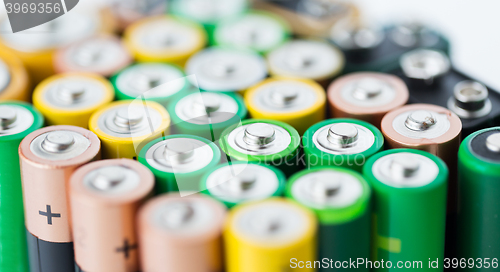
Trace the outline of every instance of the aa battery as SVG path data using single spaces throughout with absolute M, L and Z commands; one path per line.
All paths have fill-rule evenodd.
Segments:
M 190 58 L 186 65 L 186 73 L 191 75 L 195 74 L 196 82 L 192 83 L 201 90 L 219 92 L 233 92 L 238 91 L 242 92 L 252 86 L 263 80 L 267 75 L 267 69 L 265 61 L 262 56 L 250 50 L 229 49 L 218 47 L 211 47 L 200 52 Z
M 20 59 L 13 55 L 6 53 L 0 53 L 0 101 L 8 101 L 12 100 L 25 101 L 29 101 L 31 96 L 30 91 L 30 79 L 26 69 Z
M 72 217 L 72 224 L 74 239 L 75 259 L 78 271 L 106 272 L 135 271 L 140 271 L 136 222 L 136 215 L 140 206 L 152 193 L 154 182 L 153 174 L 143 165 L 135 161 L 127 159 L 115 159 L 94 162 L 80 168 L 71 176 L 69 189 Z
M 316 243 L 317 221 L 312 212 L 288 200 L 276 198 L 239 205 L 230 211 L 224 230 L 227 270 L 229 272 L 253 272 L 257 271 L 276 272 L 286 271 L 291 269 L 293 258 L 312 262 L 316 259 Z M 305 268 L 301 271 L 316 271 L 312 268 Z
M 89 123 L 89 129 L 95 133 L 102 140 L 102 158 L 122 158 L 137 159 L 137 155 L 142 148 L 150 141 L 159 137 L 167 135 L 169 131 L 170 122 L 170 118 L 164 107 L 154 101 L 140 100 L 131 101 L 130 100 L 113 102 L 95 112 L 91 117 Z
M 124 33 L 124 41 L 127 46 L 136 60 L 142 62 L 168 62 L 183 66 L 187 59 L 192 55 L 203 48 L 206 43 L 206 35 L 202 27 L 196 23 L 188 20 L 175 17 L 165 16 L 158 16 L 140 20 L 127 28 Z
M 339 118 L 337 119 L 329 119 L 318 123 L 312 126 L 307 130 L 302 138 L 302 143 L 304 151 L 304 157 L 307 168 L 318 166 L 340 166 L 352 169 L 360 172 L 367 159 L 383 149 L 384 142 L 384 138 L 381 132 L 375 126 L 363 121 L 352 119 L 345 119 Z
M 295 128 L 301 136 L 311 126 L 316 123 L 325 119 L 325 106 L 326 100 L 325 91 L 322 86 L 311 80 L 275 77 L 267 79 L 249 89 L 245 94 L 245 102 L 251 117 L 259 119 L 269 119 L 281 121 L 289 124 Z
M 100 159 L 100 141 L 94 133 L 83 128 L 71 126 L 52 126 L 36 130 L 24 138 L 19 147 L 20 164 L 21 168 L 24 205 L 29 254 L 29 260 L 31 271 L 44 272 L 65 272 L 74 271 L 73 240 L 71 225 L 71 216 L 67 194 L 69 178 L 77 168 L 91 161 Z
M 360 72 L 358 73 L 352 73 L 341 77 L 332 82 L 328 88 L 327 97 L 331 116 L 335 118 L 352 118 L 361 120 L 370 123 L 380 129 L 381 121 L 383 117 L 386 113 L 403 105 L 408 101 L 409 94 L 408 89 L 403 81 L 397 77 L 389 74 L 369 72 Z
M 287 177 L 296 172 L 301 165 L 299 155 L 300 136 L 294 128 L 287 124 L 279 121 L 254 119 L 243 120 L 239 125 L 230 127 L 222 132 L 220 146 L 223 152 L 228 156 L 230 160 L 253 162 L 257 162 L 274 166 L 283 171 Z
M 64 73 L 49 77 L 41 82 L 35 89 L 33 93 L 33 103 L 38 110 L 44 115 L 47 125 L 70 125 L 88 128 L 89 120 L 92 114 L 100 108 L 110 103 L 114 97 L 113 87 L 106 79 L 101 76 L 90 73 Z
M 158 15 L 165 14 L 167 10 L 167 2 L 163 1 L 151 0 L 111 0 L 110 3 L 110 11 L 116 23 L 119 30 L 122 31 L 127 27 L 135 22 L 144 18 L 153 16 Z
M 154 140 L 143 147 L 139 154 L 138 161 L 149 168 L 155 176 L 156 181 L 155 190 L 157 194 L 174 191 L 200 191 L 200 182 L 201 178 L 204 174 L 212 169 L 220 162 L 221 156 L 220 149 L 212 142 L 204 138 L 192 135 L 176 134 Z
M 219 140 L 223 131 L 227 128 L 238 124 L 247 117 L 247 109 L 241 96 L 236 93 L 195 92 L 178 98 L 173 101 L 167 107 L 171 117 L 173 125 L 178 132 L 185 134 L 189 134 L 203 137 L 213 142 L 215 142 Z
M 292 176 L 286 186 L 286 196 L 314 212 L 317 217 L 319 225 L 318 230 L 318 261 L 325 258 L 343 263 L 361 258 L 366 260 L 370 258 L 371 211 L 370 207 L 371 189 L 365 179 L 358 173 L 348 169 L 333 167 L 319 167 L 299 172 Z M 358 267 L 357 271 L 369 271 L 369 266 Z M 325 272 L 331 269 L 324 268 Z
M 193 195 L 185 197 L 181 197 L 173 193 L 156 197 L 148 202 L 139 210 L 138 219 L 138 232 L 140 248 L 140 256 L 142 271 L 171 271 L 194 272 L 223 272 L 222 242 L 222 231 L 226 215 L 226 208 L 216 200 L 200 195 Z
M 24 215 L 22 195 L 21 174 L 20 170 L 18 149 L 22 139 L 32 132 L 42 127 L 44 122 L 43 117 L 35 108 L 28 104 L 21 102 L 0 102 L 0 150 L 2 150 L 2 163 L 0 163 L 0 200 L 3 205 L 0 205 L 0 212 L 1 216 L 0 225 L 0 271 L 10 271 L 29 272 L 26 243 L 26 235 L 24 231 Z
M 443 271 L 443 266 L 445 235 L 446 201 L 448 170 L 445 163 L 437 157 L 424 151 L 409 149 L 395 149 L 381 152 L 370 158 L 363 168 L 363 174 L 373 189 L 372 260 L 377 261 L 385 260 L 385 266 L 374 271 L 390 271 L 388 261 L 390 261 L 393 269 L 400 263 L 410 262 L 424 269 L 429 269 L 429 261 L 438 261 L 439 267 L 435 271 Z
M 230 162 L 232 163 L 222 164 L 205 174 L 201 181 L 201 188 L 202 192 L 207 194 L 220 201 L 230 208 L 238 204 L 250 201 L 266 199 L 275 196 L 281 196 L 284 190 L 286 179 L 282 171 L 272 166 L 254 163 L 242 162 Z

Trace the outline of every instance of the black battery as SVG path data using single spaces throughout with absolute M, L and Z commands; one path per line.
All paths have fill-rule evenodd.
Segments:
M 29 258 L 30 272 L 74 272 L 75 269 L 73 242 L 65 243 L 61 243 L 45 241 L 35 236 L 26 230 L 27 241 L 29 254 Z

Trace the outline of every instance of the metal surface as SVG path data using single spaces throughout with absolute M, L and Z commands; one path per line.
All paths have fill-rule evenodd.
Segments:
M 251 155 L 266 155 L 275 154 L 287 149 L 291 142 L 292 141 L 290 133 L 282 127 L 273 124 L 261 123 L 254 123 L 246 125 L 240 126 L 229 133 L 227 140 L 230 146 L 238 152 Z
M 134 136 L 137 137 L 150 134 L 159 128 L 162 122 L 162 115 L 153 108 L 137 104 L 124 104 L 113 108 L 112 108 L 105 112 L 99 117 L 98 124 L 100 129 L 107 134 L 117 137 L 126 138 Z
M 370 49 L 376 47 L 381 44 L 385 37 L 383 30 L 375 27 L 367 26 L 356 26 L 348 24 L 340 24 L 333 27 L 330 36 L 333 42 L 337 45 L 344 50 L 349 50 Z
M 7 65 L 1 58 L 0 61 L 0 93 L 6 89 L 9 85 L 11 81 L 11 73 L 8 66 Z
M 100 82 L 93 78 L 74 76 L 67 76 L 69 77 L 60 78 L 50 83 L 45 89 L 43 96 L 46 103 L 53 107 L 63 109 L 75 110 L 89 108 L 94 106 L 99 103 L 105 98 L 106 94 L 105 86 Z
M 414 139 L 432 139 L 437 138 L 447 133 L 450 129 L 451 124 L 450 121 L 445 113 L 440 113 L 433 111 L 423 109 L 421 110 L 410 110 L 397 115 L 393 120 L 392 125 L 394 130 L 402 136 Z
M 368 128 L 354 123 L 334 123 L 336 124 L 327 125 L 317 130 L 313 135 L 313 143 L 318 149 L 329 154 L 356 154 L 367 150 L 375 143 L 375 136 Z
M 16 134 L 22 132 L 31 127 L 34 121 L 34 117 L 32 113 L 27 109 L 23 107 L 15 105 L 7 105 L 3 104 L 5 105 L 0 105 L 0 137 L 10 135 Z
M 223 94 L 203 92 L 199 93 L 198 92 L 186 96 L 178 101 L 175 107 L 175 114 L 183 121 L 195 124 L 202 125 L 220 123 L 227 121 L 236 115 L 239 109 L 238 103 L 232 98 Z
M 82 154 L 87 150 L 91 143 L 89 139 L 83 135 L 77 132 L 64 130 L 55 130 L 37 136 L 30 144 L 30 149 L 33 154 L 43 159 L 54 161 L 66 160 L 74 158 Z
M 397 44 L 403 47 L 412 47 L 416 46 L 429 47 L 439 42 L 439 37 L 424 25 L 414 21 L 412 22 L 407 22 L 397 25 L 390 34 L 390 38 Z
M 361 107 L 378 107 L 393 103 L 397 96 L 397 92 L 394 86 L 387 82 L 377 78 L 367 76 L 358 80 L 354 80 L 343 86 L 340 92 L 343 99 L 347 101 L 350 104 Z
M 448 57 L 443 53 L 439 51 L 426 49 L 416 49 L 401 56 L 400 60 L 400 64 L 401 68 L 406 76 L 413 79 L 421 80 L 429 84 L 434 82 L 434 79 L 446 73 L 450 70 L 451 65 Z
M 253 97 L 254 106 L 262 109 L 267 112 L 274 112 L 279 113 L 294 112 L 304 110 L 309 108 L 316 104 L 319 98 L 315 89 L 309 85 L 301 82 L 288 80 L 281 80 L 268 83 L 255 90 Z
M 247 4 L 247 0 L 216 0 L 212 1 L 198 0 L 177 0 L 170 3 L 169 9 L 175 14 L 182 15 L 196 21 L 209 24 L 214 23 L 225 18 L 230 18 L 243 12 L 246 8 Z
M 448 108 L 456 114 L 462 118 L 468 119 L 477 118 L 487 115 L 491 112 L 492 108 L 492 104 L 488 97 L 488 89 L 482 84 L 476 81 L 466 80 L 467 81 L 462 81 L 456 84 L 454 88 L 453 95 L 448 101 Z

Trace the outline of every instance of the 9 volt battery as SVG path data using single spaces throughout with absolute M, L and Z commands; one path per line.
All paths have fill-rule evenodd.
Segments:
M 155 190 L 157 194 L 173 191 L 200 191 L 200 181 L 202 176 L 213 168 L 220 162 L 221 156 L 220 149 L 213 143 L 201 137 L 190 135 L 176 134 L 151 141 L 140 150 L 138 161 L 149 168 L 155 176 L 156 180 Z
M 292 125 L 301 135 L 312 125 L 325 119 L 325 105 L 326 99 L 324 89 L 318 84 L 312 80 L 276 77 L 267 79 L 249 89 L 245 94 L 245 99 L 246 105 L 252 118 L 271 119 L 281 121 Z
M 415 269 L 419 268 L 430 269 L 429 262 L 439 260 L 439 267 L 432 270 L 443 271 L 442 261 L 444 257 L 446 205 L 446 198 L 448 170 L 444 162 L 437 157 L 424 151 L 408 149 L 395 149 L 381 152 L 370 158 L 363 168 L 363 174 L 373 189 L 372 259 L 378 262 L 382 260 L 391 261 L 392 269 L 388 267 L 388 262 L 383 268 L 375 269 L 375 271 L 392 271 L 398 264 L 410 262 L 420 267 L 411 266 Z
M 94 162 L 79 168 L 70 178 L 70 198 L 72 217 L 72 224 L 74 239 L 75 258 L 77 267 L 76 272 L 90 271 L 95 272 L 126 271 L 136 272 L 140 270 L 139 264 L 138 243 L 136 224 L 136 213 L 140 206 L 152 193 L 154 182 L 153 174 L 144 166 L 135 161 L 127 159 L 113 159 Z
M 73 240 L 70 219 L 70 213 L 67 194 L 69 178 L 72 173 L 80 166 L 94 160 L 100 159 L 100 141 L 94 133 L 83 128 L 71 126 L 52 126 L 36 130 L 24 138 L 19 147 L 19 151 L 22 179 L 25 215 L 27 233 L 30 266 L 32 271 L 41 272 L 65 272 L 74 271 Z
M 96 110 L 108 104 L 113 100 L 114 94 L 112 85 L 103 77 L 89 73 L 65 73 L 63 74 L 55 75 L 48 78 L 41 82 L 35 89 L 33 95 L 33 103 L 44 115 L 48 125 L 72 125 L 87 128 L 91 116 Z
M 24 101 L 28 102 L 30 99 L 30 79 L 28 74 L 25 68 L 20 59 L 18 59 L 15 55 L 7 54 L 9 53 L 0 52 L 0 101 L 9 101 L 13 100 Z
M 317 216 L 319 225 L 318 236 L 318 261 L 325 258 L 343 263 L 360 258 L 366 260 L 370 258 L 370 230 L 371 222 L 370 205 L 371 189 L 365 179 L 358 173 L 348 169 L 332 167 L 320 167 L 299 172 L 292 176 L 287 184 L 286 193 L 287 197 L 312 210 Z M 369 267 L 366 266 L 351 270 L 362 271 L 370 271 Z M 324 267 L 319 271 L 331 271 Z
M 115 22 L 117 25 L 118 30 L 122 31 L 131 24 L 135 22 L 144 18 L 153 16 L 158 15 L 165 14 L 167 10 L 168 2 L 161 0 L 111 0 L 110 3 L 110 10 Z
M 222 240 L 222 229 L 225 221 L 226 213 L 225 207 L 215 200 L 201 195 L 194 195 L 186 197 L 181 197 L 173 193 L 156 197 L 145 204 L 140 210 L 138 216 L 138 228 L 142 271 L 171 271 L 194 272 L 218 272 L 223 271 Z
M 224 237 L 226 253 L 227 272 L 253 272 L 257 271 L 276 272 L 291 270 L 293 259 L 313 262 L 316 257 L 316 243 L 317 221 L 312 212 L 286 199 L 274 198 L 267 200 L 247 203 L 237 206 L 229 212 L 224 231 Z M 304 268 L 300 271 L 316 271 L 312 268 Z
M 205 174 L 201 181 L 201 188 L 202 192 L 207 194 L 220 201 L 230 208 L 238 204 L 250 201 L 261 200 L 275 196 L 281 196 L 283 193 L 286 179 L 282 171 L 272 166 L 243 162 L 233 162 L 224 164 L 218 166 L 209 172 Z

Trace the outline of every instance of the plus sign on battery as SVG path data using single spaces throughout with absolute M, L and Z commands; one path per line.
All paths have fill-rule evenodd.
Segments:
M 129 252 L 132 250 L 137 249 L 137 245 L 135 244 L 130 245 L 128 239 L 125 239 L 124 242 L 123 247 L 119 248 L 116 249 L 116 252 L 123 252 L 126 259 L 130 258 L 129 257 Z
M 47 218 L 47 224 L 52 225 L 52 218 L 60 218 L 61 216 L 60 214 L 56 213 L 52 213 L 50 205 L 46 205 L 46 212 L 40 211 L 39 212 L 40 215 L 48 217 Z

